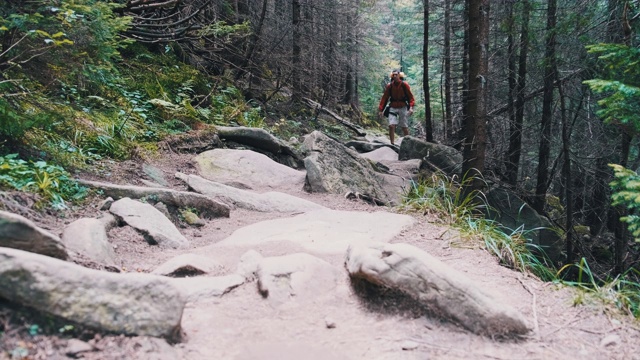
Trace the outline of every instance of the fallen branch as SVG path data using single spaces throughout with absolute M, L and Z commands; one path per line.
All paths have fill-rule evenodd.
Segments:
M 367 135 L 362 128 L 345 120 L 341 117 L 332 111 L 323 106 L 319 103 L 308 98 L 301 98 L 310 108 L 321 111 L 329 115 L 343 125 L 352 130 L 359 136 Z

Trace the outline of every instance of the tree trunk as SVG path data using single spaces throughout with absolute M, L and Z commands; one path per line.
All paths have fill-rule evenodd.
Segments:
M 465 128 L 467 126 L 468 120 L 467 119 L 469 115 L 468 111 L 469 83 L 469 48 L 470 44 L 469 33 L 469 0 L 464 0 L 463 41 L 463 50 L 461 67 L 462 77 L 461 97 L 462 103 L 462 119 L 460 128 L 458 130 L 458 140 L 455 144 L 454 147 L 460 151 L 463 146 L 464 140 L 467 132 Z
M 452 118 L 452 107 L 451 74 L 451 33 L 450 35 L 451 27 L 451 0 L 445 0 L 444 27 L 444 87 L 445 91 L 444 95 L 445 107 L 445 114 L 444 118 L 446 139 L 452 139 L 454 132 Z
M 512 138 L 516 132 L 515 110 L 514 97 L 516 90 L 517 81 L 516 76 L 516 49 L 514 37 L 515 27 L 515 21 L 512 2 L 507 2 L 507 19 L 506 23 L 508 54 L 507 64 L 508 68 L 507 75 L 508 84 L 507 105 L 507 109 L 509 121 L 510 137 L 510 143 Z M 517 179 L 517 167 L 510 163 L 511 154 L 510 147 L 506 154 L 505 168 L 506 170 L 504 180 L 513 185 Z M 516 177 L 513 176 L 514 168 L 516 168 Z
M 423 86 L 425 106 L 425 120 L 426 142 L 434 142 L 433 132 L 432 117 L 430 99 L 429 72 L 429 57 L 428 55 L 429 47 L 428 43 L 429 39 L 429 0 L 423 0 L 424 23 L 423 52 Z
M 525 93 L 526 78 L 527 72 L 527 63 L 529 40 L 529 24 L 530 4 L 528 0 L 523 0 L 522 24 L 520 38 L 519 48 L 518 75 L 516 83 L 515 116 L 513 123 L 511 123 L 510 132 L 508 156 L 508 160 L 506 163 L 506 182 L 516 186 L 518 177 L 520 159 L 521 155 L 522 131 L 524 115 Z
M 573 185 L 571 169 L 571 131 L 570 124 L 567 118 L 565 98 L 562 85 L 558 80 L 558 88 L 561 104 L 562 134 L 562 143 L 563 161 L 562 175 L 565 193 L 565 202 L 566 222 L 565 226 L 566 240 L 566 263 L 571 265 L 574 261 L 575 255 L 573 235 L 573 191 L 572 187 Z
M 549 166 L 551 135 L 551 125 L 553 114 L 553 102 L 554 82 L 556 70 L 555 54 L 556 30 L 556 0 L 548 0 L 547 14 L 546 41 L 546 46 L 544 62 L 544 89 L 540 139 L 538 168 L 537 175 L 537 184 L 533 206 L 536 211 L 542 213 L 544 209 L 546 201 L 546 194 L 548 187 Z
M 346 23 L 347 25 L 346 32 L 347 36 L 346 41 L 347 45 L 346 54 L 346 67 L 344 96 L 342 102 L 346 104 L 351 104 L 355 96 L 355 84 L 353 64 L 353 60 L 355 56 L 355 39 L 354 39 L 356 30 L 353 26 L 354 19 L 354 15 L 352 11 L 356 9 L 347 9 Z
M 292 76 L 293 93 L 292 100 L 300 100 L 302 95 L 301 82 L 301 30 L 300 17 L 301 13 L 300 4 L 300 0 L 292 0 L 292 23 L 293 27 L 292 48 L 292 68 L 291 70 Z
M 463 177 L 474 180 L 464 182 L 464 195 L 470 195 L 473 191 L 482 189 L 483 183 L 482 177 L 485 167 L 486 133 L 486 109 L 485 94 L 488 78 L 488 58 L 489 8 L 490 0 L 468 0 L 469 18 L 469 75 L 468 79 L 469 87 L 467 102 L 467 116 L 465 126 L 465 135 L 463 151 L 463 162 L 462 171 Z

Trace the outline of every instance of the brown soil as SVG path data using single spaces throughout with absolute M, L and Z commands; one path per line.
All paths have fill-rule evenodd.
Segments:
M 432 254 L 450 266 L 468 275 L 479 286 L 493 293 L 498 299 L 522 312 L 534 329 L 530 336 L 520 339 L 493 339 L 472 334 L 451 323 L 435 318 L 419 305 L 402 295 L 359 283 L 352 283 L 345 272 L 339 287 L 333 292 L 321 295 L 312 301 L 295 301 L 275 307 L 259 294 L 255 282 L 246 283 L 218 299 L 189 304 L 185 310 L 182 323 L 184 334 L 182 342 L 170 345 L 163 340 L 103 334 L 77 326 L 61 332 L 70 323 L 0 302 L 0 359 L 64 359 L 71 339 L 78 338 L 94 346 L 92 351 L 80 353 L 78 357 L 88 359 L 436 359 L 538 359 L 565 358 L 612 359 L 640 359 L 640 327 L 635 320 L 597 302 L 591 303 L 574 290 L 551 284 L 501 266 L 478 242 L 461 240 L 454 230 L 437 224 L 437 220 L 414 214 L 418 220 L 415 226 L 399 235 L 391 242 L 409 243 Z M 224 266 L 225 272 L 232 273 L 245 249 L 211 247 L 237 229 L 256 222 L 289 215 L 233 210 L 229 218 L 211 220 L 202 228 L 188 227 L 179 229 L 192 243 L 191 249 L 169 250 L 148 245 L 139 234 L 127 227 L 113 229 L 110 233 L 123 272 L 149 272 L 164 261 L 182 253 L 194 253 L 212 257 Z M 107 165 L 101 175 L 82 174 L 82 178 L 125 184 L 142 185 L 142 161 Z M 395 210 L 376 207 L 362 201 L 348 200 L 339 195 L 309 194 L 297 188 L 274 189 L 316 202 L 332 209 L 366 211 Z M 172 177 L 175 172 L 195 173 L 191 155 L 168 152 L 146 162 L 160 169 L 173 188 L 184 189 L 183 185 Z M 59 234 L 66 224 L 82 216 L 96 216 L 99 212 L 96 208 L 100 199 L 96 198 L 89 205 L 67 212 L 64 218 L 47 216 L 32 220 Z M 302 251 L 294 245 L 275 243 L 257 248 L 266 257 Z M 321 256 L 325 260 L 342 269 L 343 256 Z M 575 305 L 577 299 L 584 299 L 583 304 Z M 335 323 L 335 327 L 329 328 L 328 323 Z M 260 192 L 268 189 L 252 189 Z

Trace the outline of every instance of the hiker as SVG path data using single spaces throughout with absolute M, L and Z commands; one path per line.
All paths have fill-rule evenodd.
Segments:
M 388 112 L 389 130 L 389 136 L 391 144 L 394 145 L 394 141 L 396 125 L 401 126 L 404 137 L 409 135 L 408 128 L 408 117 L 412 115 L 414 111 L 415 100 L 408 83 L 404 80 L 405 74 L 397 70 L 393 70 L 390 75 L 391 81 L 386 87 L 382 98 L 379 105 L 380 116 L 387 115 L 383 113 L 389 99 L 389 114 Z

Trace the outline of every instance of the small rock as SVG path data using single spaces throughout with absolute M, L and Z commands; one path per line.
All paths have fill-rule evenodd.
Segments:
M 326 328 L 331 329 L 336 328 L 336 321 L 329 317 L 327 317 L 324 319 L 325 321 Z
M 99 210 L 104 211 L 109 210 L 114 201 L 115 200 L 111 197 L 108 197 L 100 203 L 99 208 Z
M 201 227 L 205 225 L 204 221 L 198 217 L 198 215 L 193 212 L 189 210 L 183 210 L 181 213 L 186 223 L 192 226 L 194 226 Z
M 93 351 L 96 349 L 92 345 L 86 342 L 76 339 L 70 339 L 67 344 L 65 352 L 66 355 L 75 358 L 81 353 Z
M 418 343 L 411 341 L 404 341 L 402 344 L 402 350 L 408 351 L 417 349 L 419 345 Z
M 618 335 L 614 334 L 612 334 L 603 338 L 600 343 L 601 347 L 605 347 L 618 345 L 620 343 L 621 339 Z

